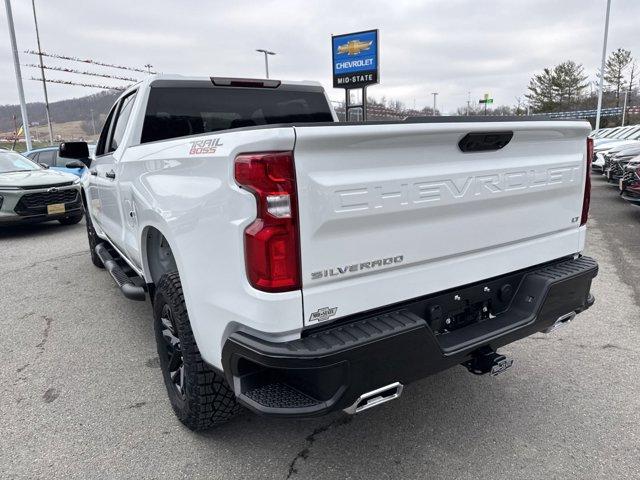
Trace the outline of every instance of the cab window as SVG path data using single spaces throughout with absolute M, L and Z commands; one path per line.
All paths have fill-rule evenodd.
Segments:
M 111 109 L 106 119 L 97 144 L 95 152 L 95 157 L 106 154 L 106 150 L 107 140 L 111 126 L 114 114 L 117 109 L 117 102 Z
M 109 144 L 108 153 L 116 150 L 122 141 L 127 124 L 132 111 L 133 106 L 136 95 L 136 92 L 131 92 L 127 97 L 123 98 L 117 115 L 114 121 L 114 125 Z

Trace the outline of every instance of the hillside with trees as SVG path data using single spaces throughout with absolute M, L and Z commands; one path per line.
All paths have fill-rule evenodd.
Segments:
M 101 128 L 108 110 L 113 104 L 119 93 L 114 91 L 105 91 L 83 97 L 70 99 L 50 103 L 51 118 L 53 123 L 63 123 L 75 121 L 82 121 L 83 130 L 89 135 L 93 132 L 91 113 L 92 109 L 97 132 Z M 14 131 L 14 114 L 18 127 L 21 123 L 20 105 L 0 105 L 0 132 Z M 27 103 L 27 111 L 30 124 L 46 125 L 45 102 Z

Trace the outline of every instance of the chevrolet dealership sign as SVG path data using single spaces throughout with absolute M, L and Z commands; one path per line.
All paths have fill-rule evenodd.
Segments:
M 378 83 L 379 66 L 378 47 L 378 30 L 370 30 L 368 31 L 332 36 L 333 83 L 334 88 L 358 88 Z

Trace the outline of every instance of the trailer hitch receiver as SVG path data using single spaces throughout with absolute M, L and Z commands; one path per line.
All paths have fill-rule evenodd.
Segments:
M 470 372 L 477 375 L 481 375 L 489 373 L 493 376 L 496 376 L 508 370 L 513 364 L 513 359 L 512 359 L 500 354 L 488 347 L 483 347 L 474 354 L 472 359 L 465 362 L 463 364 L 468 370 Z

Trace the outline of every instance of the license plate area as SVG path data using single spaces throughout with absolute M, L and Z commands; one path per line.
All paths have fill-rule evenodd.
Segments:
M 56 214 L 65 213 L 65 204 L 63 203 L 58 203 L 56 204 L 51 204 L 47 205 L 47 214 L 49 215 Z
M 524 273 L 519 273 L 481 282 L 471 286 L 446 292 L 431 298 L 420 303 L 420 311 L 413 312 L 426 319 L 428 325 L 436 336 L 445 335 L 451 332 L 482 322 L 490 322 L 499 315 L 507 311 L 524 277 Z

